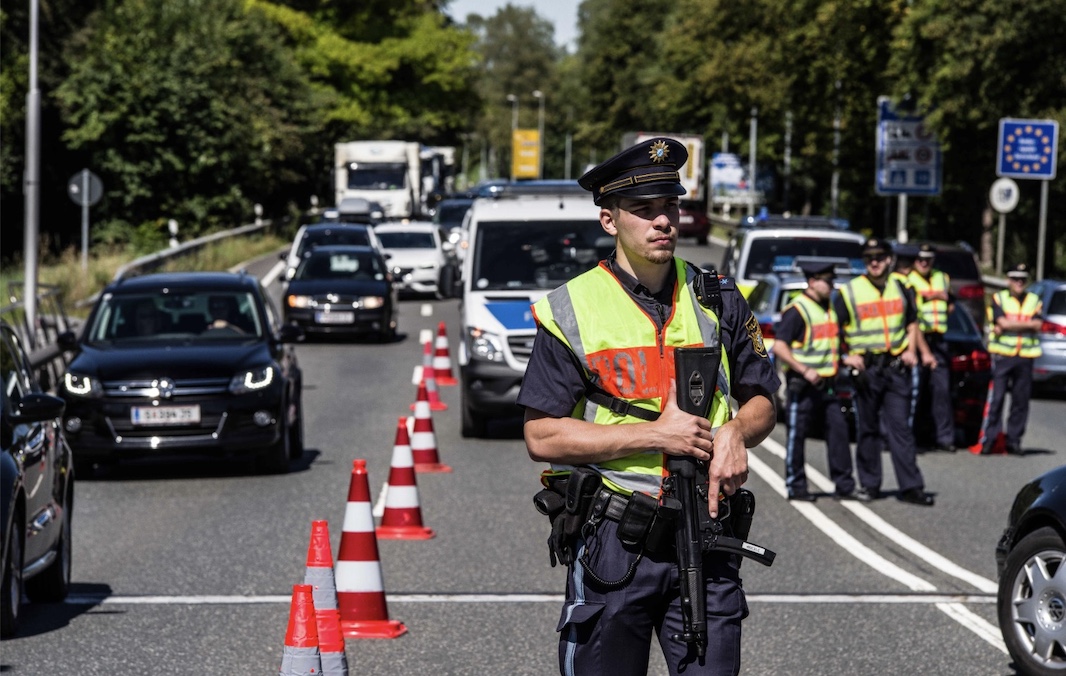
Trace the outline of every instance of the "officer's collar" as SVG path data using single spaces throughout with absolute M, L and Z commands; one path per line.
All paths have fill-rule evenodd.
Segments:
M 662 290 L 658 293 L 654 294 L 634 276 L 622 268 L 617 262 L 616 253 L 612 252 L 606 261 L 609 268 L 627 290 L 635 295 L 648 297 L 664 304 L 669 304 L 672 300 L 676 277 L 676 267 L 672 258 L 669 266 L 669 270 L 665 279 Z

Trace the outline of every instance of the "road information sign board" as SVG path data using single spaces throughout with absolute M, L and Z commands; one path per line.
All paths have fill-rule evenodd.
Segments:
M 940 145 L 934 134 L 926 127 L 922 116 L 904 114 L 896 110 L 887 97 L 879 97 L 879 114 L 877 136 L 876 192 L 881 195 L 938 195 L 941 190 L 942 158 Z
M 1058 125 L 1056 121 L 1002 118 L 999 122 L 999 140 L 997 154 L 997 176 L 1027 179 L 1054 179 L 1056 175 L 1056 160 Z

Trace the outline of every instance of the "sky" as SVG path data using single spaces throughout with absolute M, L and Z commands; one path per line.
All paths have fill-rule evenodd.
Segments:
M 524 7 L 531 7 L 541 17 L 554 23 L 554 37 L 558 45 L 567 47 L 572 53 L 576 47 L 577 27 L 577 10 L 578 0 L 452 0 L 448 8 L 449 13 L 458 23 L 463 23 L 467 14 L 478 14 L 487 18 L 496 14 L 497 10 L 508 4 Z

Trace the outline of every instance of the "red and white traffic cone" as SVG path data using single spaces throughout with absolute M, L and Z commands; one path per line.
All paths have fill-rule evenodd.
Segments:
M 423 363 L 421 371 L 421 378 L 418 393 L 419 400 L 424 396 L 428 402 L 431 409 L 435 411 L 446 410 L 448 406 L 439 398 L 434 371 L 432 364 L 432 355 L 430 342 L 428 340 L 424 345 Z M 414 410 L 419 402 L 411 403 L 411 409 Z M 423 385 L 425 388 L 426 394 L 423 396 Z
M 405 418 L 401 416 L 398 423 L 394 448 L 381 524 L 376 531 L 377 537 L 387 539 L 429 539 L 435 537 L 435 531 L 423 525 L 411 448 Z
M 354 460 L 336 570 L 336 584 L 342 633 L 347 638 L 396 638 L 408 630 L 402 623 L 389 619 L 379 558 L 365 459 Z
M 315 612 L 311 585 L 293 585 L 293 591 L 281 665 L 279 672 L 280 676 L 317 676 L 322 672 Z
M 419 397 L 416 405 L 410 441 L 414 462 L 415 472 L 434 473 L 452 472 L 452 468 L 441 463 L 438 455 L 437 442 L 432 420 L 432 416 L 429 405 L 422 395 L 424 386 L 420 386 Z
M 328 524 L 326 520 L 314 520 L 312 524 L 312 529 L 308 552 L 304 583 L 312 586 L 323 676 L 348 676 L 348 668 L 343 637 L 341 631 Z
M 446 325 L 444 321 L 440 321 L 438 328 L 438 332 L 435 341 L 435 351 L 433 361 L 433 368 L 437 385 L 442 386 L 454 386 L 458 382 L 453 374 L 446 332 Z

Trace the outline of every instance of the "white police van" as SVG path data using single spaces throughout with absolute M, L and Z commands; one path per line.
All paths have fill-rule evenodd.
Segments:
M 464 221 L 469 247 L 462 268 L 462 297 L 460 306 L 461 336 L 457 357 L 461 381 L 461 430 L 463 437 L 485 437 L 488 419 L 518 416 L 522 410 L 515 403 L 537 331 L 530 305 L 577 275 L 594 267 L 614 250 L 614 239 L 601 229 L 598 217 L 599 208 L 593 204 L 590 194 L 573 181 L 532 181 L 507 185 L 492 197 L 476 198 Z

